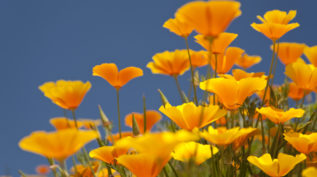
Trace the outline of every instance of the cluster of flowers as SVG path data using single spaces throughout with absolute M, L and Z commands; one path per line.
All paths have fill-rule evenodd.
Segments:
M 151 132 L 152 127 L 161 120 L 161 114 L 154 110 L 147 110 L 144 103 L 144 112 L 127 114 L 125 124 L 133 129 L 129 132 L 122 132 L 120 111 L 119 94 L 120 89 L 131 80 L 144 74 L 141 68 L 129 67 L 119 71 L 114 63 L 104 63 L 93 68 L 93 75 L 101 77 L 116 89 L 117 96 L 118 118 L 118 134 L 112 134 L 112 124 L 99 106 L 101 120 L 76 120 L 75 111 L 91 87 L 90 82 L 68 81 L 46 82 L 38 88 L 57 105 L 72 112 L 73 120 L 64 117 L 51 119 L 51 124 L 56 128 L 56 132 L 34 132 L 20 141 L 19 146 L 24 150 L 39 154 L 49 159 L 53 176 L 135 176 L 139 177 L 174 176 L 246 176 L 267 175 L 276 177 L 286 175 L 312 177 L 317 176 L 317 135 L 316 131 L 317 111 L 315 103 L 305 104 L 305 98 L 317 91 L 317 46 L 309 47 L 304 44 L 280 42 L 280 38 L 291 30 L 299 27 L 299 23 L 289 23 L 296 15 L 295 9 L 288 12 L 277 10 L 267 11 L 263 17 L 257 16 L 262 24 L 250 24 L 254 29 L 262 33 L 272 41 L 272 61 L 268 76 L 263 73 L 247 73 L 246 69 L 261 61 L 261 57 L 248 55 L 243 49 L 236 47 L 229 47 L 230 43 L 237 38 L 237 34 L 224 32 L 229 24 L 241 14 L 239 1 L 195 1 L 186 4 L 177 10 L 175 17 L 166 21 L 163 26 L 184 39 L 187 49 L 157 53 L 147 65 L 153 74 L 164 74 L 174 78 L 183 104 L 173 107 L 161 91 L 162 105 L 158 110 L 171 120 L 163 124 L 165 131 Z M 285 75 L 290 79 L 285 79 L 285 83 L 279 86 L 272 85 L 278 57 L 285 66 Z M 178 82 L 178 77 L 188 70 L 191 72 L 191 94 L 184 94 Z M 205 50 L 197 51 L 189 50 L 188 37 L 195 30 L 198 34 L 194 38 Z M 87 152 L 83 145 L 95 139 L 100 147 Z M 73 159 L 73 167 L 69 171 L 64 163 L 71 155 Z M 206 75 L 199 75 L 197 68 L 208 65 Z M 289 108 L 289 98 L 296 100 L 296 108 Z M 231 74 L 227 74 L 234 64 L 244 69 L 234 69 Z M 101 136 L 98 128 L 100 124 L 105 131 L 105 136 Z M 197 92 L 198 86 L 203 92 L 203 96 L 199 100 Z M 308 64 L 300 57 L 304 54 L 312 64 Z M 256 93 L 258 97 L 252 95 Z

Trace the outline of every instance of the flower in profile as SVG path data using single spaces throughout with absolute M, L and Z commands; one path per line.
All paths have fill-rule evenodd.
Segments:
M 200 51 L 188 50 L 190 51 L 191 61 L 192 65 L 194 69 L 200 67 L 204 66 L 208 64 L 208 53 L 205 51 Z M 182 51 L 187 53 L 187 50 L 184 50 Z
M 189 24 L 182 20 L 178 18 L 173 18 L 175 19 L 169 18 L 163 25 L 163 27 L 168 29 L 172 32 L 179 36 L 184 37 L 182 38 L 187 38 L 192 32 L 193 31 L 193 27 Z
M 265 173 L 270 176 L 275 177 L 279 177 L 284 176 L 290 172 L 296 165 L 306 159 L 306 155 L 304 154 L 299 154 L 295 156 L 289 155 L 283 153 L 279 153 L 277 159 L 272 159 L 270 154 L 267 153 L 258 158 L 259 157 L 254 156 L 249 156 L 247 159 L 248 161 L 259 168 Z
M 185 103 L 181 105 L 177 106 L 172 106 L 169 104 L 160 107 L 159 110 L 160 111 L 173 121 L 181 128 L 187 130 L 192 130 L 195 128 L 201 128 L 213 122 L 226 115 L 227 111 L 223 109 L 222 109 L 217 105 L 213 105 L 203 106 L 201 105 L 197 106 L 192 102 L 188 103 Z
M 303 89 L 306 91 L 315 91 L 317 86 L 317 68 L 310 64 L 306 64 L 302 59 L 298 59 L 297 61 L 286 66 L 285 71 L 285 75 L 287 76 L 295 82 L 298 87 Z
M 316 177 L 317 173 L 317 168 L 315 167 L 310 167 L 306 168 L 304 171 L 303 169 L 302 176 L 305 177 Z
M 256 17 L 263 23 L 261 24 L 252 23 L 251 26 L 252 27 L 257 31 L 262 33 L 267 37 L 272 40 L 275 41 L 279 39 L 289 31 L 298 27 L 300 27 L 298 23 L 289 23 L 296 15 L 296 10 L 292 10 L 287 13 L 284 11 L 276 10 L 272 10 L 265 13 L 263 19 L 260 15 Z
M 190 162 L 188 161 L 193 160 L 197 166 L 198 165 L 199 165 L 205 161 L 212 157 L 212 154 L 216 154 L 219 150 L 215 147 L 210 145 L 206 145 L 194 142 L 195 141 L 191 141 L 191 142 L 182 143 L 176 146 L 172 154 L 172 157 L 177 160 L 185 162 Z M 212 147 L 212 152 L 211 150 Z
M 317 132 L 309 134 L 295 133 L 291 132 L 289 133 L 284 133 L 285 140 L 290 144 L 299 152 L 306 154 L 308 154 L 312 152 L 317 152 Z
M 208 129 L 208 131 L 205 130 L 199 134 L 209 142 L 215 144 L 223 146 L 227 146 L 240 138 L 242 139 L 238 141 L 242 142 L 241 143 L 246 139 L 247 135 L 251 134 L 252 132 L 256 131 L 256 128 L 244 128 L 236 127 L 229 129 L 228 129 L 225 127 L 219 127 L 215 129 L 211 126 L 209 126 Z M 241 140 L 244 139 L 243 141 Z
M 292 108 L 286 111 L 272 107 L 263 107 L 259 109 L 257 108 L 255 110 L 264 116 L 269 119 L 273 122 L 277 124 L 282 124 L 289 120 L 293 118 L 300 118 L 304 115 L 305 111 L 303 109 L 299 108 L 298 109 Z
M 81 103 L 84 97 L 91 87 L 91 85 L 89 81 L 88 80 L 85 84 L 81 81 L 72 81 L 58 80 L 56 83 L 52 82 L 47 82 L 40 86 L 39 87 L 39 88 L 44 94 L 47 97 L 54 103 L 64 109 L 73 110 L 75 110 Z
M 308 47 L 304 50 L 304 53 L 306 57 L 307 57 L 311 64 L 313 64 L 316 68 L 317 66 L 317 44 L 316 46 Z
M 125 154 L 128 153 L 129 149 L 129 147 L 124 147 L 118 148 L 115 146 L 101 146 L 103 147 L 96 148 L 89 152 L 89 156 L 92 158 L 100 160 L 107 163 L 113 164 L 115 163 L 115 159 L 120 156 Z
M 237 59 L 235 64 L 240 67 L 246 70 L 247 69 L 254 65 L 259 63 L 260 61 L 261 63 L 261 57 L 259 56 L 249 56 L 249 55 L 245 53 L 242 55 L 243 56 Z
M 191 25 L 197 32 L 205 36 L 213 37 L 217 37 L 221 33 L 225 31 L 231 22 L 233 20 L 241 14 L 240 7 L 240 3 L 235 1 L 197 1 L 191 2 L 186 4 L 179 8 L 175 14 L 176 17 L 182 19 L 187 23 Z
M 74 120 L 71 120 L 65 117 L 57 117 L 50 119 L 50 124 L 52 124 L 56 130 L 60 130 L 72 128 L 76 128 L 76 125 Z M 95 127 L 101 124 L 102 123 L 98 120 L 84 119 L 78 119 L 77 122 L 78 128 L 83 127 L 86 129 L 91 129 L 91 127 Z
M 225 53 L 226 48 L 237 38 L 238 34 L 232 33 L 223 32 L 218 35 L 218 37 L 214 38 L 212 41 L 211 47 L 210 45 L 210 41 L 203 35 L 197 35 L 193 38 L 197 39 L 195 41 L 208 51 L 211 49 L 212 50 L 211 52 L 215 54 L 221 54 Z
M 292 81 L 289 85 L 289 90 L 288 97 L 292 98 L 293 100 L 297 101 L 301 100 L 304 96 L 304 95 L 309 93 L 309 91 L 304 92 L 306 91 L 305 90 L 299 87 L 293 82 Z
M 248 78 L 242 79 L 238 81 L 234 79 L 222 78 L 213 78 L 200 83 L 200 88 L 203 90 L 209 91 L 210 92 L 215 93 L 221 103 L 228 109 L 233 110 L 239 108 L 243 103 L 246 98 L 256 92 L 264 89 L 267 81 L 263 78 Z
M 139 128 L 140 133 L 144 133 L 144 118 L 146 118 L 146 132 L 148 132 L 151 130 L 155 123 L 156 123 L 161 119 L 161 115 L 159 112 L 152 110 L 148 110 L 146 111 L 146 115 L 145 117 L 143 113 L 138 113 L 134 112 L 129 114 L 125 117 L 125 122 L 127 126 L 132 127 L 133 123 L 132 117 L 133 119 L 133 115 Z
M 186 71 L 190 68 L 189 67 L 188 54 L 184 52 L 181 50 L 177 50 L 170 52 L 171 51 L 167 51 L 160 53 L 158 53 L 153 56 L 153 62 L 149 62 L 147 65 L 147 68 L 151 69 L 152 73 L 155 74 L 162 74 L 172 76 L 176 76 L 181 75 Z
M 128 67 L 118 71 L 116 64 L 112 63 L 102 63 L 104 64 L 94 66 L 93 71 L 93 76 L 98 76 L 103 78 L 104 79 L 111 85 L 118 90 L 119 89 L 129 82 L 131 80 L 137 77 L 143 76 L 143 70 L 137 67 Z
M 43 156 L 49 158 L 53 158 L 59 161 L 63 161 L 75 153 L 79 150 L 86 144 L 91 141 L 99 137 L 99 134 L 95 131 L 91 131 L 93 130 L 88 131 L 73 129 L 66 129 L 58 131 L 54 132 L 37 131 L 28 136 L 23 138 L 19 143 L 20 148 L 26 151 L 32 152 Z
M 217 58 L 217 73 L 220 74 L 224 74 L 228 72 L 233 66 L 236 62 L 237 59 L 241 57 L 244 52 L 244 50 L 240 48 L 236 47 L 230 47 L 226 50 L 225 54 L 215 55 L 212 56 L 211 61 L 211 65 L 214 70 L 215 70 L 216 56 Z
M 278 50 L 277 54 L 281 62 L 285 65 L 287 65 L 297 61 L 297 59 L 301 57 L 304 52 L 304 50 L 307 46 L 305 44 L 301 43 L 293 43 L 281 42 L 283 43 L 279 43 Z M 271 49 L 273 49 L 273 46 L 271 46 Z
M 253 78 L 251 77 L 258 78 L 262 78 L 267 79 L 267 76 L 263 75 L 266 73 L 262 72 L 254 73 L 249 73 L 243 70 L 239 69 L 236 69 L 232 70 L 232 75 L 226 74 L 222 75 L 218 75 L 225 78 L 232 78 L 238 81 L 242 79 L 249 78 Z
M 108 141 L 113 144 L 117 141 L 121 139 L 122 138 L 135 136 L 133 134 L 133 132 L 129 131 L 127 132 L 121 132 L 121 137 L 120 139 L 120 135 L 119 133 L 108 135 L 107 138 Z

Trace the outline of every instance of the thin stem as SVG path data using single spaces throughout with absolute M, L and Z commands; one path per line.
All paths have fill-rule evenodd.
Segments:
M 146 99 L 144 95 L 143 96 L 143 106 L 144 120 L 144 131 L 142 132 L 146 133 L 146 132 L 147 126 L 146 128 L 147 123 L 146 110 Z
M 189 61 L 190 65 L 191 75 L 191 79 L 193 88 L 194 96 L 194 101 L 196 105 L 198 105 L 198 101 L 197 96 L 195 83 L 194 78 L 194 70 L 192 64 L 190 52 L 189 47 L 188 41 L 188 37 L 184 37 L 185 41 L 188 54 Z
M 175 176 L 176 177 L 178 177 L 178 175 L 175 169 L 169 161 L 168 163 L 172 170 Z
M 118 124 L 119 134 L 120 140 L 122 136 L 121 133 L 121 126 L 120 111 L 119 96 L 119 89 L 116 89 L 117 104 L 118 118 Z
M 277 48 L 275 54 L 275 60 L 273 70 L 273 74 L 272 75 L 273 77 L 271 81 L 271 85 L 273 85 L 274 81 L 274 77 L 276 72 L 277 61 L 277 57 L 279 49 L 279 40 L 277 40 Z M 274 55 L 274 50 L 273 53 Z
M 178 80 L 178 76 L 176 75 L 173 76 L 174 79 L 179 93 L 182 101 L 184 104 L 186 102 L 184 96 L 183 96 L 181 88 Z
M 71 110 L 73 119 L 74 120 L 76 129 L 78 129 L 78 125 L 76 116 L 75 111 L 74 109 Z
M 50 166 L 51 166 L 55 165 L 54 160 L 50 158 L 47 158 L 48 161 Z M 55 167 L 53 168 L 52 169 L 52 170 L 54 177 L 57 177 L 57 172 Z
M 219 55 L 215 54 L 215 69 L 213 77 L 216 78 L 217 76 L 217 64 L 218 66 L 217 62 L 218 64 L 217 57 Z

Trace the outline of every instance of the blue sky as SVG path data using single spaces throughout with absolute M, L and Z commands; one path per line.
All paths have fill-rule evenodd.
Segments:
M 93 86 L 78 109 L 77 116 L 85 118 L 98 118 L 98 103 L 102 106 L 107 115 L 116 123 L 115 90 L 101 78 L 92 76 L 92 67 L 105 62 L 114 62 L 121 68 L 132 66 L 136 66 L 144 69 L 144 76 L 131 81 L 121 91 L 122 117 L 133 111 L 142 112 L 142 95 L 146 96 L 148 109 L 157 109 L 161 104 L 157 89 L 160 88 L 174 105 L 180 103 L 173 80 L 166 76 L 151 74 L 150 70 L 145 67 L 155 53 L 167 50 L 181 49 L 185 47 L 183 39 L 171 33 L 161 26 L 169 18 L 173 17 L 175 10 L 188 1 L 182 0 L 161 0 L 157 1 L 141 0 L 132 1 L 102 0 L 56 0 L 52 1 L 44 0 L 0 0 L 0 58 L 1 62 L 0 77 L 1 81 L 0 102 L 1 106 L 0 143 L 0 175 L 8 172 L 16 177 L 18 168 L 32 174 L 36 165 L 46 163 L 46 159 L 40 156 L 20 150 L 17 144 L 20 139 L 36 130 L 53 130 L 49 123 L 49 119 L 53 117 L 62 116 L 62 110 L 52 103 L 38 90 L 38 86 L 47 81 L 55 81 L 60 79 L 90 81 Z M 253 22 L 259 22 L 255 15 L 263 15 L 265 11 L 274 9 L 287 10 L 296 9 L 298 14 L 294 21 L 299 22 L 301 26 L 286 35 L 280 40 L 286 42 L 302 42 L 308 45 L 317 45 L 316 26 L 316 1 L 279 0 L 246 0 L 241 2 L 242 15 L 233 22 L 227 31 L 240 34 L 232 45 L 245 49 L 247 53 L 262 56 L 262 62 L 248 71 L 267 71 L 271 54 L 269 47 L 272 43 L 265 36 L 253 30 L 249 25 Z M 279 62 L 276 82 L 281 82 L 284 78 L 284 67 Z M 189 71 L 180 78 L 183 89 L 188 87 Z M 191 40 L 190 47 L 197 50 L 202 48 Z

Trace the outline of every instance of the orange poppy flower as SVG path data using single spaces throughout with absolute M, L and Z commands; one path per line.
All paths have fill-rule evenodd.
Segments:
M 315 91 L 317 86 L 316 84 L 317 82 L 317 68 L 310 64 L 306 64 L 302 59 L 298 59 L 297 61 L 286 66 L 285 71 L 285 75 L 287 76 L 295 82 L 298 87 L 303 89 L 307 91 Z
M 63 161 L 75 153 L 79 150 L 86 144 L 91 141 L 99 137 L 99 134 L 95 131 L 86 131 L 74 129 L 67 129 L 54 132 L 48 132 L 40 131 L 34 132 L 30 135 L 22 139 L 19 143 L 20 148 L 26 151 L 32 152 L 43 156 L 49 158 L 53 158 L 59 161 Z
M 173 18 L 175 19 L 169 18 L 163 25 L 163 27 L 168 29 L 172 32 L 179 36 L 184 37 L 182 38 L 187 38 L 192 32 L 193 31 L 193 27 L 189 24 L 183 21 L 178 18 Z
M 197 1 L 191 2 L 186 4 L 179 8 L 175 14 L 176 17 L 182 19 L 189 24 L 192 25 L 195 30 L 199 33 L 205 36 L 216 37 L 221 33 L 224 32 L 231 22 L 231 21 L 237 17 L 241 15 L 240 7 L 240 3 L 235 1 Z
M 186 71 L 189 69 L 189 65 L 188 54 L 184 52 L 181 50 L 176 50 L 172 52 L 168 51 L 167 51 L 160 53 L 155 54 L 152 59 L 153 59 L 153 62 L 149 62 L 147 65 L 147 68 L 151 69 L 152 73 L 155 74 L 162 74 L 166 75 L 175 76 L 181 75 Z
M 114 88 L 119 89 L 126 84 L 131 80 L 137 77 L 143 76 L 143 70 L 137 67 L 128 67 L 118 71 L 116 64 L 112 63 L 104 63 L 100 65 L 96 65 L 93 69 L 93 76 L 97 76 L 101 77 L 106 80 L 109 84 L 113 86 Z
M 56 83 L 52 82 L 47 82 L 40 86 L 39 87 L 39 88 L 44 94 L 47 97 L 54 103 L 64 109 L 74 110 L 79 106 L 82 101 L 84 97 L 91 87 L 91 85 L 89 81 L 88 80 L 85 84 L 81 81 L 72 81 L 58 80 Z
M 301 88 L 299 88 L 296 84 L 292 82 L 292 83 L 289 84 L 289 90 L 288 97 L 292 98 L 292 99 L 297 101 L 301 100 L 304 96 L 305 94 L 305 90 Z M 309 91 L 306 91 L 306 93 L 307 95 Z
M 112 143 L 116 142 L 122 138 L 128 137 L 132 137 L 133 136 L 133 132 L 121 132 L 121 137 L 120 139 L 120 134 L 118 133 L 107 136 L 107 140 L 111 143 Z
M 210 158 L 219 151 L 218 148 L 215 147 L 208 144 L 206 145 L 198 143 L 192 141 L 190 142 L 182 143 L 176 146 L 172 154 L 172 157 L 177 160 L 185 162 L 189 162 L 191 159 L 194 160 L 195 164 L 198 165 L 199 165 Z M 212 147 L 212 151 L 211 153 L 211 149 Z
M 278 52 L 277 54 L 280 60 L 283 64 L 287 65 L 294 62 L 299 58 L 300 58 L 303 53 L 304 53 L 304 50 L 307 46 L 305 44 L 301 43 L 291 43 L 283 42 L 278 44 Z M 272 51 L 273 50 L 273 46 L 271 46 Z
M 200 83 L 200 88 L 203 90 L 209 91 L 210 92 L 215 93 L 221 103 L 228 109 L 234 110 L 235 109 L 239 108 L 243 103 L 246 98 L 256 92 L 264 89 L 266 85 L 266 80 L 262 78 L 248 78 L 242 79 L 238 81 L 234 79 L 220 78 L 213 78 Z
M 252 23 L 251 26 L 252 27 L 257 31 L 263 33 L 265 36 L 274 41 L 281 38 L 281 37 L 289 31 L 300 26 L 299 25 L 298 23 L 293 23 L 287 24 L 296 16 L 296 12 L 295 10 L 291 10 L 288 14 L 284 11 L 276 10 L 272 10 L 265 13 L 263 19 L 260 15 L 256 17 L 263 23 L 261 24 Z
M 48 174 L 50 171 L 50 169 L 48 165 L 38 165 L 36 168 L 36 170 L 37 174 L 44 175 Z
M 201 67 L 207 65 L 208 63 L 208 53 L 205 51 L 198 51 L 190 50 L 191 61 L 193 68 Z M 184 50 L 182 51 L 187 53 L 187 50 Z
M 258 158 L 259 157 L 254 156 L 249 156 L 247 159 L 248 161 L 259 168 L 265 173 L 270 176 L 275 177 L 279 177 L 284 176 L 290 172 L 296 165 L 306 159 L 306 155 L 302 154 L 299 154 L 295 156 L 289 155 L 283 153 L 279 153 L 277 159 L 272 159 L 270 154 L 267 153 Z
M 211 47 L 212 53 L 217 54 L 223 54 L 228 46 L 237 38 L 238 34 L 233 33 L 229 33 L 223 32 L 218 35 L 218 37 L 212 40 L 212 43 Z M 203 35 L 197 35 L 193 38 L 197 39 L 195 41 L 208 51 L 210 50 L 210 41 Z
M 219 127 L 216 129 L 215 130 L 212 126 L 208 126 L 208 131 L 204 130 L 203 132 L 200 132 L 200 135 L 205 139 L 211 143 L 219 145 L 224 146 L 228 145 L 232 143 L 238 139 L 241 138 L 240 142 L 244 142 L 241 140 L 244 139 L 245 140 L 247 135 L 255 131 L 257 129 L 255 128 L 244 128 L 236 127 L 229 129 L 228 129 L 225 127 Z
M 229 47 L 224 54 L 217 55 L 217 73 L 219 74 L 223 74 L 229 72 L 229 71 L 233 66 L 235 64 L 237 59 L 241 57 L 244 52 L 244 50 L 240 48 L 236 47 Z M 216 57 L 214 54 L 211 59 L 211 65 L 214 70 L 215 70 L 215 63 Z
M 115 159 L 120 156 L 125 154 L 128 153 L 129 149 L 128 147 L 124 148 L 126 147 L 117 148 L 116 146 L 103 146 L 98 148 L 97 148 L 89 152 L 89 156 L 92 158 L 100 160 L 107 163 L 113 164 L 115 163 Z
M 247 69 L 256 64 L 258 64 L 262 60 L 260 56 L 249 56 L 249 55 L 245 53 L 242 55 L 243 56 L 237 59 L 235 64 L 240 67 L 244 69 Z
M 108 177 L 108 169 L 106 168 L 102 168 L 100 162 L 97 161 L 93 161 L 92 163 L 91 161 L 91 165 L 86 165 L 88 164 L 83 165 L 83 164 L 76 165 L 76 166 L 71 168 L 71 172 L 74 173 L 69 176 L 74 177 Z M 111 168 L 112 176 L 115 177 L 120 177 L 119 173 L 112 169 Z
M 222 75 L 218 75 L 221 77 L 228 78 L 232 78 L 238 81 L 242 79 L 254 77 L 257 78 L 255 77 L 267 79 L 267 76 L 263 75 L 266 73 L 262 72 L 254 73 L 249 73 L 243 70 L 239 69 L 233 69 L 232 71 L 232 75 L 226 74 Z
M 192 102 L 188 103 L 185 103 L 176 107 L 169 104 L 160 107 L 159 110 L 169 118 L 175 122 L 180 128 L 188 130 L 192 130 L 195 128 L 201 128 L 217 120 L 227 114 L 227 111 L 223 109 L 220 109 L 218 105 L 214 105 L 202 106 L 201 105 L 197 106 Z
M 56 130 L 61 130 L 71 128 L 76 128 L 76 125 L 74 120 L 71 120 L 64 117 L 57 117 L 50 119 L 50 123 L 53 125 Z M 91 129 L 91 126 L 97 126 L 101 124 L 102 123 L 98 120 L 82 119 L 78 119 L 77 122 L 78 128 L 83 127 L 85 127 L 85 129 Z
M 299 152 L 306 154 L 308 154 L 312 152 L 317 152 L 317 132 L 309 134 L 295 133 L 284 133 L 285 140 L 290 144 Z
M 290 108 L 290 109 L 286 111 L 272 107 L 263 107 L 259 109 L 257 108 L 256 107 L 257 112 L 258 112 L 263 115 L 267 118 L 269 119 L 273 122 L 277 124 L 284 123 L 289 120 L 293 118 L 300 118 L 304 115 L 305 111 L 304 110 L 299 108 L 299 109 Z
M 317 168 L 315 167 L 310 167 L 306 168 L 304 171 L 303 169 L 302 176 L 305 177 L 315 177 L 317 174 Z
M 317 66 L 317 44 L 316 46 L 308 47 L 304 50 L 304 53 L 306 57 L 307 57 L 311 64 L 313 64 L 316 68 Z
M 133 122 L 132 121 L 133 115 L 139 128 L 140 133 L 144 134 L 144 114 L 140 113 L 136 113 L 135 112 L 128 114 L 125 118 L 125 122 L 127 126 L 132 127 Z M 155 123 L 157 123 L 161 118 L 161 114 L 158 112 L 153 110 L 149 110 L 147 111 L 146 112 L 146 130 L 147 132 L 151 130 Z

